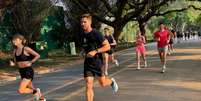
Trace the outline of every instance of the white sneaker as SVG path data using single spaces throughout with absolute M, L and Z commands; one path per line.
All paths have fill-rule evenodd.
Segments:
M 171 52 L 168 52 L 168 55 L 171 55 Z
M 141 68 L 139 64 L 137 67 L 137 70 L 140 70 Z
M 111 77 L 112 82 L 111 86 L 114 93 L 118 93 L 117 92 L 119 88 L 118 89 L 118 85 L 113 77 L 112 79 Z
M 40 99 L 40 101 L 47 101 L 45 98 L 44 99 Z
M 115 64 L 118 68 L 119 65 L 118 60 L 115 60 Z
M 147 62 L 145 60 L 144 65 L 145 69 L 147 66 Z
M 165 64 L 162 68 L 162 73 L 165 73 L 166 68 Z
M 41 92 L 39 88 L 37 88 L 36 91 L 37 91 L 35 95 L 35 99 L 38 100 L 39 100 L 42 95 L 41 96 Z
M 103 73 L 107 76 L 108 76 L 108 72 L 106 71 Z

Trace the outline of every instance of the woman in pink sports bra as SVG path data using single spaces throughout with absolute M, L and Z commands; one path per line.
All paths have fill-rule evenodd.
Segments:
M 146 37 L 142 36 L 140 31 L 138 31 L 136 38 L 136 55 L 137 65 L 137 69 L 140 69 L 140 59 L 141 55 L 144 61 L 144 67 L 147 67 L 146 56 L 145 52 L 145 48 L 144 44 L 146 43 L 145 38 Z

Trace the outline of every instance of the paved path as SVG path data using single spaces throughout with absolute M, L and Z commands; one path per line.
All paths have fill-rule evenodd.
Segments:
M 144 68 L 140 70 L 136 70 L 135 57 L 134 49 L 132 48 L 119 52 L 118 53 L 118 58 L 120 62 L 120 67 L 116 67 L 111 68 L 109 72 L 118 82 L 120 89 L 117 94 L 113 94 L 110 87 L 103 89 L 97 84 L 95 86 L 95 101 L 200 101 L 201 97 L 201 48 L 201 41 L 190 40 L 190 41 L 177 44 L 176 47 L 175 53 L 169 56 L 168 59 L 167 72 L 163 74 L 160 73 L 161 67 L 154 42 L 146 46 L 148 51 L 148 68 Z M 82 73 L 83 69 L 83 62 L 71 66 L 64 70 L 57 72 L 49 74 L 42 75 L 38 75 L 34 81 L 34 83 L 44 91 L 46 96 L 48 97 L 48 101 L 85 101 L 84 82 Z M 0 86 L 0 101 L 32 101 L 31 96 L 27 95 L 20 95 L 16 92 L 18 85 L 19 80 L 6 85 Z

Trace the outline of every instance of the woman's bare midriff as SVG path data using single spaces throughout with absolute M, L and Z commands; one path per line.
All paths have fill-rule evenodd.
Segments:
M 30 67 L 32 65 L 30 61 L 23 61 L 21 62 L 17 62 L 17 65 L 20 67 L 18 68 L 23 68 Z

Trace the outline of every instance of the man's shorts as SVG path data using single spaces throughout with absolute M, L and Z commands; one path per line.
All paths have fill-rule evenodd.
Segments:
M 161 53 L 162 52 L 166 52 L 166 54 L 168 50 L 168 46 L 163 47 L 165 48 L 158 48 L 158 52 Z
M 93 77 L 97 76 L 100 77 L 104 75 L 103 70 L 102 72 L 103 63 L 103 59 L 100 58 L 88 57 L 86 59 L 85 57 L 84 66 L 84 77 Z

